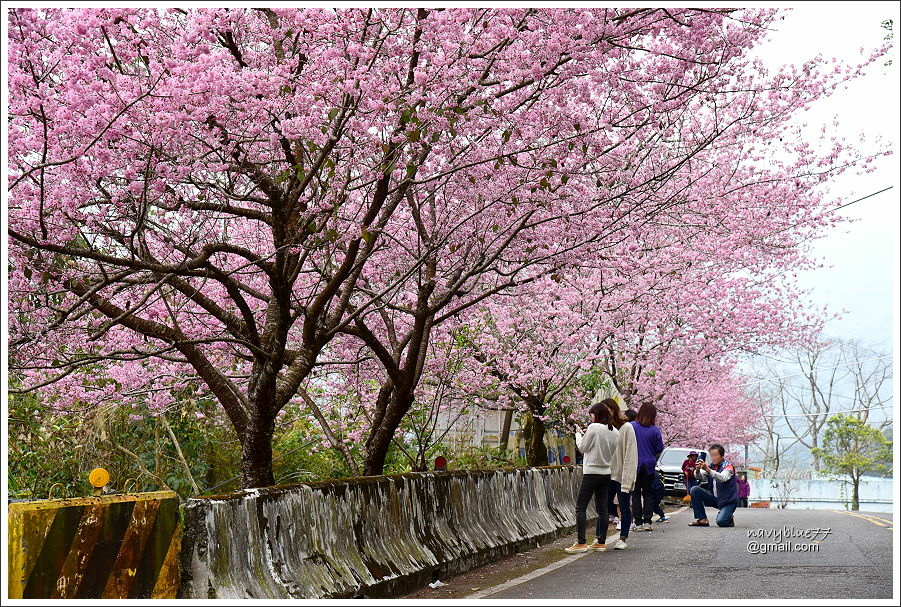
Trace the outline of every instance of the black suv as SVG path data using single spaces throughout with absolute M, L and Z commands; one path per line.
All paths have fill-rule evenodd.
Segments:
M 681 468 L 690 451 L 697 451 L 699 455 L 697 459 L 706 461 L 707 457 L 707 451 L 700 449 L 672 447 L 664 449 L 658 459 L 656 467 L 658 474 L 663 482 L 666 493 L 670 495 L 675 495 L 681 497 L 686 495 L 684 475 Z

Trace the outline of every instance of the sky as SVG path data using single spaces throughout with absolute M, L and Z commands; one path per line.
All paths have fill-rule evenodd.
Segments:
M 899 195 L 899 157 L 894 155 L 878 160 L 875 172 L 861 176 L 849 174 L 839 176 L 830 187 L 830 193 L 841 205 L 891 186 L 890 190 L 853 204 L 838 212 L 856 221 L 834 231 L 815 245 L 813 252 L 825 264 L 825 268 L 799 273 L 800 285 L 813 290 L 811 297 L 816 306 L 827 305 L 831 311 L 845 312 L 841 318 L 828 322 L 826 335 L 846 340 L 853 339 L 890 354 L 893 345 L 892 324 L 897 307 L 893 300 L 898 278 Z M 894 2 L 852 3 L 803 3 L 787 14 L 768 44 L 759 49 L 758 54 L 767 64 L 799 63 L 818 54 L 851 62 L 862 59 L 861 46 L 869 50 L 881 44 L 887 32 L 880 24 L 885 19 L 894 19 L 895 41 L 899 40 L 899 4 Z M 881 61 L 864 76 L 856 80 L 846 89 L 812 107 L 804 118 L 813 125 L 831 124 L 836 116 L 839 124 L 830 131 L 860 145 L 864 149 L 874 149 L 879 135 L 896 150 L 898 139 L 899 94 L 897 51 L 894 64 L 887 67 Z
M 881 144 L 894 150 L 896 154 L 876 160 L 876 170 L 863 176 L 848 172 L 831 182 L 829 194 L 837 206 L 852 203 L 838 213 L 852 221 L 831 232 L 813 246 L 812 254 L 826 267 L 798 273 L 801 287 L 810 290 L 812 305 L 843 313 L 841 317 L 828 322 L 824 331 L 827 337 L 848 341 L 855 341 L 884 355 L 891 355 L 898 349 L 899 215 L 901 192 L 897 146 L 899 139 L 899 61 L 897 51 L 892 51 L 893 65 L 887 67 L 882 60 L 845 89 L 813 106 L 803 117 L 815 133 L 824 124 L 833 125 L 828 133 L 842 137 L 863 150 L 875 150 Z M 756 54 L 769 65 L 776 67 L 786 63 L 800 63 L 819 55 L 853 63 L 859 62 L 874 48 L 882 44 L 888 31 L 880 26 L 885 19 L 894 19 L 895 44 L 899 43 L 899 4 L 894 2 L 798 3 L 777 25 L 768 42 L 757 49 Z M 894 408 L 873 412 L 871 422 L 894 417 Z M 799 465 L 810 460 L 807 450 L 799 446 L 793 451 Z M 889 187 L 886 191 L 858 202 L 854 201 Z M 759 370 L 762 360 L 750 361 L 751 367 Z M 839 399 L 838 403 L 854 403 L 852 398 Z M 853 386 L 846 385 L 848 396 L 852 396 Z M 799 371 L 785 366 L 785 374 Z M 783 435 L 790 435 L 780 419 Z M 897 396 L 896 389 L 890 385 L 887 390 Z

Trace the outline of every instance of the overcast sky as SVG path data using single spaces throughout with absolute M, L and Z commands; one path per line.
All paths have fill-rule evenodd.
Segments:
M 866 150 L 875 149 L 878 137 L 896 153 L 877 161 L 876 170 L 866 175 L 845 174 L 835 179 L 829 193 L 839 204 L 848 203 L 888 187 L 892 189 L 853 204 L 838 212 L 855 221 L 829 234 L 815 245 L 814 253 L 827 267 L 799 274 L 801 286 L 812 290 L 813 305 L 846 312 L 842 317 L 827 324 L 826 333 L 829 337 L 858 341 L 885 354 L 892 354 L 898 345 L 897 326 L 899 262 L 899 209 L 901 202 L 897 148 L 899 137 L 899 53 L 893 51 L 893 65 L 887 66 L 881 61 L 846 89 L 813 107 L 803 118 L 816 130 L 837 118 L 838 127 L 829 130 Z M 872 49 L 881 44 L 888 31 L 881 27 L 881 21 L 894 19 L 895 44 L 899 43 L 899 4 L 895 2 L 836 2 L 799 4 L 779 22 L 770 42 L 759 49 L 758 55 L 769 64 L 800 63 L 818 54 L 848 62 L 859 62 Z M 893 408 L 874 412 L 872 421 L 894 417 Z M 796 452 L 802 462 L 809 458 L 809 452 L 799 447 Z M 847 384 L 848 397 L 854 388 Z M 798 372 L 787 367 L 786 373 Z
M 801 285 L 813 289 L 812 297 L 817 305 L 827 305 L 834 311 L 848 311 L 841 319 L 830 321 L 826 334 L 843 339 L 854 339 L 890 353 L 893 343 L 892 323 L 896 308 L 893 298 L 898 276 L 899 188 L 899 159 L 897 155 L 899 105 L 898 57 L 894 51 L 894 65 L 887 67 L 881 62 L 848 88 L 811 109 L 804 117 L 814 125 L 831 124 L 834 116 L 838 116 L 838 129 L 831 131 L 855 143 L 865 136 L 864 149 L 873 149 L 876 137 L 881 135 L 897 153 L 878 161 L 877 170 L 863 177 L 849 174 L 838 177 L 831 186 L 831 194 L 838 200 L 849 202 L 887 187 L 892 189 L 852 205 L 840 211 L 845 216 L 857 220 L 819 241 L 814 250 L 828 267 L 800 275 Z M 806 3 L 798 6 L 779 22 L 770 42 L 760 49 L 759 56 L 770 64 L 799 63 L 818 54 L 850 62 L 858 62 L 867 51 L 881 44 L 887 32 L 880 24 L 885 19 L 894 19 L 895 42 L 898 43 L 898 2 L 835 2 L 831 3 Z

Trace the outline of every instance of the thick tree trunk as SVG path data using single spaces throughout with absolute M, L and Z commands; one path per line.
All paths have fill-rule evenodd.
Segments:
M 363 475 L 368 476 L 383 475 L 386 458 L 393 435 L 393 430 L 389 431 L 383 426 L 374 428 L 367 442 L 364 469 Z
M 513 409 L 509 409 L 504 412 L 504 418 L 501 433 L 499 439 L 499 446 L 502 451 L 506 451 L 508 447 L 510 433 L 513 415 L 514 413 Z
M 524 415 L 525 421 L 523 429 L 523 435 L 525 444 L 527 464 L 530 466 L 544 466 L 548 465 L 548 458 L 547 449 L 544 443 L 545 429 L 545 425 L 543 421 L 533 413 L 529 412 Z
M 242 453 L 241 466 L 241 487 L 245 489 L 271 486 L 275 484 L 273 469 L 272 438 L 273 440 L 274 426 L 271 422 L 260 428 L 250 428 L 241 438 Z
M 378 425 L 373 427 L 367 440 L 364 470 L 366 476 L 380 475 L 384 473 L 385 461 L 393 439 L 401 421 L 412 405 L 413 401 L 412 392 L 398 394 L 395 390 L 388 400 L 384 415 L 380 416 Z

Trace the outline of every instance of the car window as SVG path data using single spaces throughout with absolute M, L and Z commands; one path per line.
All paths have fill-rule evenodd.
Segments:
M 668 449 L 663 452 L 659 461 L 660 464 L 666 466 L 681 466 L 682 462 L 686 459 L 689 449 Z
M 687 457 L 691 449 L 673 448 L 668 448 L 662 453 L 658 463 L 663 466 L 680 466 Z M 704 460 L 705 462 L 708 454 L 704 451 L 699 451 L 699 460 Z

